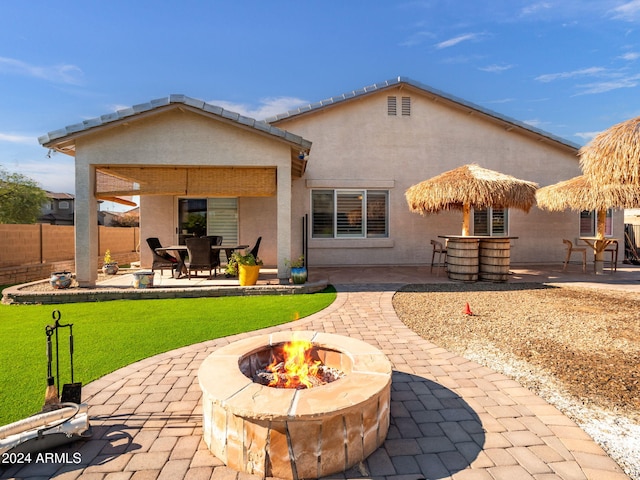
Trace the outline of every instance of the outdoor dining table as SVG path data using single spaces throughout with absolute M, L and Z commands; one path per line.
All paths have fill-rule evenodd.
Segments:
M 154 250 L 159 253 L 170 251 L 174 251 L 178 253 L 178 268 L 176 268 L 176 279 L 184 272 L 184 257 L 188 250 L 186 245 L 169 245 L 171 246 L 159 247 Z M 234 250 L 241 250 L 249 248 L 249 245 L 242 244 L 244 245 L 227 246 L 229 245 L 212 245 L 211 247 L 212 251 L 220 251 L 224 250 L 228 260 L 229 260 Z
M 600 274 L 604 273 L 604 250 L 610 245 L 619 241 L 615 238 L 603 238 L 588 236 L 590 237 L 584 236 L 586 237 L 579 237 L 579 240 L 583 242 L 593 249 L 594 255 L 594 268 L 596 274 Z
M 474 236 L 452 235 L 439 235 L 438 237 L 447 239 L 447 269 L 449 278 L 453 280 L 468 281 L 475 281 L 479 280 L 497 282 L 506 282 L 508 278 L 510 265 L 510 241 L 519 237 L 509 236 Z

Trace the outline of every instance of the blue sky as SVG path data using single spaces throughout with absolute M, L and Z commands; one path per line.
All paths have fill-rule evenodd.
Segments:
M 0 1 L 0 165 L 7 170 L 28 175 L 47 190 L 74 193 L 73 159 L 59 153 L 48 158 L 36 138 L 51 131 L 129 106 L 179 92 L 259 119 L 402 75 L 579 144 L 587 143 L 593 135 L 616 123 L 640 115 L 640 0 L 444 0 L 240 1 L 145 1 Z

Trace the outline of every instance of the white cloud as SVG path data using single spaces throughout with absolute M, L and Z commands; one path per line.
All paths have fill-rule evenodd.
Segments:
M 591 141 L 593 138 L 601 132 L 597 131 L 598 132 L 580 132 L 573 134 L 576 136 L 586 141 L 587 142 Z
M 640 58 L 640 53 L 638 52 L 628 52 L 618 57 L 619 58 L 623 60 L 630 61 L 634 61 Z
M 599 80 L 587 83 L 575 85 L 578 92 L 573 96 L 604 93 L 610 91 L 622 88 L 632 88 L 640 85 L 640 74 L 629 75 L 623 70 L 610 70 L 600 67 L 592 67 L 568 72 L 541 75 L 535 78 L 539 81 L 547 83 L 552 81 L 570 79 L 578 77 L 594 77 Z
M 468 33 L 466 34 L 460 35 L 436 44 L 436 48 L 440 49 L 452 47 L 462 42 L 467 41 L 478 39 L 480 35 L 475 33 Z
M 535 3 L 524 7 L 521 11 L 521 16 L 525 16 L 534 15 L 543 10 L 551 9 L 551 4 L 544 2 L 538 2 L 540 3 Z
M 614 19 L 629 21 L 633 21 L 640 20 L 640 0 L 632 0 L 618 6 L 612 10 L 612 15 Z
M 545 122 L 538 119 L 528 119 L 530 120 L 525 120 L 522 122 L 533 127 L 541 129 L 544 125 L 548 125 L 549 123 L 550 122 Z
M 592 67 L 588 68 L 567 72 L 563 72 L 550 74 L 544 74 L 539 76 L 534 79 L 545 83 L 557 80 L 561 80 L 571 78 L 585 76 L 592 76 L 605 73 L 607 69 L 600 67 Z
M 483 60 L 484 57 L 480 55 L 458 55 L 443 59 L 441 62 L 445 64 L 451 64 L 453 65 L 458 64 L 462 64 L 480 61 Z
M 15 74 L 43 79 L 51 82 L 77 85 L 81 84 L 83 72 L 80 68 L 74 65 L 68 64 L 49 66 L 41 66 L 31 65 L 22 61 L 5 57 L 0 57 L 0 73 L 6 73 Z
M 637 86 L 640 82 L 640 74 L 636 74 L 631 76 L 613 79 L 605 81 L 579 85 L 578 88 L 583 89 L 577 95 L 598 94 L 622 88 L 632 88 Z
M 263 120 L 272 116 L 283 113 L 298 107 L 309 104 L 308 101 L 294 97 L 268 97 L 260 100 L 260 105 L 254 106 L 222 100 L 212 100 L 207 102 L 209 103 L 254 119 Z
M 480 67 L 479 70 L 491 73 L 501 73 L 505 71 L 509 70 L 513 68 L 513 65 L 500 65 L 492 64 L 494 65 L 489 65 L 485 67 Z
M 114 104 L 109 107 L 109 110 L 115 112 L 126 109 L 131 108 L 131 106 L 122 104 Z
M 411 35 L 408 39 L 400 43 L 399 46 L 406 47 L 411 47 L 416 46 L 422 44 L 426 41 L 434 37 L 432 33 L 425 31 L 421 31 Z
M 37 139 L 35 136 L 19 135 L 10 133 L 6 133 L 0 132 L 0 142 L 4 142 L 22 144 L 29 144 L 33 145 L 37 144 Z
M 74 158 L 66 155 L 58 154 L 51 155 L 51 158 L 46 158 L 46 149 L 41 148 L 26 150 L 20 156 L 22 159 L 18 161 L 10 161 L 4 162 L 4 166 L 8 171 L 20 173 L 32 179 L 38 183 L 40 187 L 46 190 L 57 192 L 75 193 L 75 175 Z
M 506 98 L 502 99 L 499 99 L 482 102 L 485 104 L 504 104 L 513 102 L 516 100 L 513 98 Z

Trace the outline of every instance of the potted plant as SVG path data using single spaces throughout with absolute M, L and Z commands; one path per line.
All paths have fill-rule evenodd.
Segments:
M 227 275 L 237 275 L 241 286 L 256 285 L 260 269 L 263 263 L 260 259 L 255 257 L 251 252 L 245 250 L 244 252 L 238 251 L 234 251 L 227 265 L 226 272 Z
M 58 289 L 64 289 L 69 288 L 72 282 L 72 276 L 71 272 L 65 271 L 60 272 L 55 272 L 51 274 L 50 280 L 50 284 L 53 288 Z
M 102 269 L 105 274 L 111 275 L 115 275 L 119 270 L 118 263 L 112 259 L 109 249 L 107 249 L 104 256 Z
M 305 263 L 304 255 L 300 255 L 296 260 L 292 261 L 286 260 L 286 264 L 290 267 L 290 278 L 294 284 L 304 284 L 307 280 L 308 275 L 307 270 Z
M 144 289 L 153 287 L 154 277 L 154 271 L 139 271 L 133 273 L 134 280 L 133 281 L 133 287 L 137 289 Z

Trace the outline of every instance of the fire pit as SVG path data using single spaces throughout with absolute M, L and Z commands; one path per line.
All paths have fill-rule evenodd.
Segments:
M 335 334 L 303 331 L 277 333 L 252 337 L 237 341 L 219 349 L 204 360 L 198 374 L 203 394 L 203 438 L 210 450 L 229 467 L 239 471 L 267 477 L 290 479 L 316 478 L 343 471 L 361 462 L 382 444 L 389 429 L 391 373 L 391 364 L 381 351 L 364 342 Z M 306 360 L 320 367 L 321 373 L 307 385 L 282 388 L 265 385 L 265 369 L 271 362 L 281 363 L 282 347 L 293 339 L 309 341 L 311 347 L 306 354 Z

